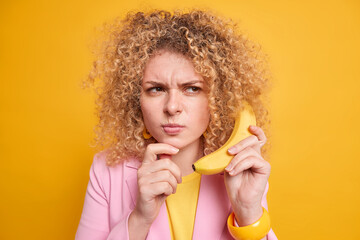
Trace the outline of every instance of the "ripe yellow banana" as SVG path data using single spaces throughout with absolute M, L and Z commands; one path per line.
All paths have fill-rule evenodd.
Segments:
M 192 166 L 195 171 L 201 174 L 208 175 L 216 174 L 224 171 L 226 167 L 230 162 L 235 155 L 230 155 L 227 151 L 230 147 L 236 144 L 245 138 L 251 135 L 251 134 L 248 130 L 249 125 L 256 125 L 256 120 L 255 115 L 250 105 L 246 102 L 244 102 L 244 110 L 240 111 L 235 121 L 234 128 L 231 135 L 225 144 L 215 151 L 201 158 L 195 162 Z

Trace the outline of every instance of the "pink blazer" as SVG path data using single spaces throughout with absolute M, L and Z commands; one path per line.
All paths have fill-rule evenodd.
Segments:
M 77 240 L 98 240 L 102 239 L 113 240 L 129 240 L 128 225 L 128 218 L 135 206 L 137 197 L 137 169 L 141 166 L 141 162 L 136 159 L 130 159 L 114 167 L 110 167 L 106 166 L 105 159 L 106 150 L 95 154 L 90 171 L 90 179 L 88 184 L 82 213 L 75 238 Z M 228 232 L 226 222 L 228 217 L 232 210 L 231 205 L 228 199 L 223 175 L 203 175 L 201 181 L 193 235 L 193 239 L 198 240 L 220 240 L 233 239 Z M 150 228 L 146 240 L 171 240 L 166 205 L 164 202 L 156 219 Z M 263 198 L 262 205 L 267 209 L 266 195 L 269 187 L 268 183 Z M 277 240 L 277 238 L 271 229 L 267 236 L 268 240 Z

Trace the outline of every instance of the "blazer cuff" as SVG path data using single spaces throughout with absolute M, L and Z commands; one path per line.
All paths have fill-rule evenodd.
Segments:
M 130 214 L 133 212 L 131 210 L 123 220 L 119 222 L 112 228 L 110 233 L 108 236 L 107 240 L 119 240 L 117 239 L 129 240 L 128 222 Z

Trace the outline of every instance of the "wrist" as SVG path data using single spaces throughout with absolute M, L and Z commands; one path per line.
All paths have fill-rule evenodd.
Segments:
M 152 222 L 150 222 L 146 221 L 146 217 L 145 219 L 135 208 L 130 215 L 131 221 L 135 223 L 137 223 L 135 224 L 143 227 L 141 228 L 150 228 L 152 224 Z M 130 219 L 129 220 L 130 222 Z
M 132 240 L 141 240 L 146 239 L 146 237 L 148 233 L 151 226 L 151 224 L 146 223 L 143 219 L 143 218 L 139 216 L 137 212 L 135 210 L 130 214 L 128 222 L 129 239 Z
M 240 227 L 245 226 L 252 224 L 261 218 L 261 217 L 263 213 L 263 209 L 261 205 L 260 206 L 248 208 L 249 207 L 234 209 L 235 220 Z
M 271 228 L 270 223 L 270 219 L 269 214 L 265 208 L 263 208 L 263 213 L 261 217 L 255 222 L 247 226 L 240 227 L 236 226 L 235 221 L 234 211 L 229 216 L 227 222 L 228 229 L 230 234 L 234 239 L 241 240 L 252 240 L 267 239 L 266 235 L 267 235 Z

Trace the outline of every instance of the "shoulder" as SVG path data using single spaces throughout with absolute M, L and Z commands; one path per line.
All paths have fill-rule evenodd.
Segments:
M 90 171 L 90 177 L 103 178 L 101 177 L 105 176 L 109 174 L 109 166 L 107 166 L 106 161 L 106 155 L 108 154 L 108 150 L 103 150 L 103 151 L 96 153 L 94 156 Z
M 126 182 L 132 186 L 132 187 L 136 187 L 137 174 L 137 170 L 141 163 L 137 158 L 131 158 L 125 159 L 115 166 L 108 166 L 106 163 L 106 156 L 109 152 L 108 150 L 104 150 L 95 154 L 93 160 L 90 170 L 90 186 L 95 189 L 96 192 L 101 193 L 104 198 L 112 200 L 111 198 L 117 199 L 121 199 L 122 194 L 126 187 Z
M 110 150 L 106 149 L 104 150 L 99 152 L 94 155 L 93 162 L 91 168 L 92 173 L 95 175 L 102 178 L 109 178 L 106 176 L 113 175 L 118 175 L 124 173 L 128 168 L 137 169 L 140 167 L 141 163 L 139 159 L 130 157 L 126 159 L 125 159 L 118 164 L 114 166 L 108 166 L 106 162 L 106 157 L 108 153 L 109 155 L 109 151 Z

